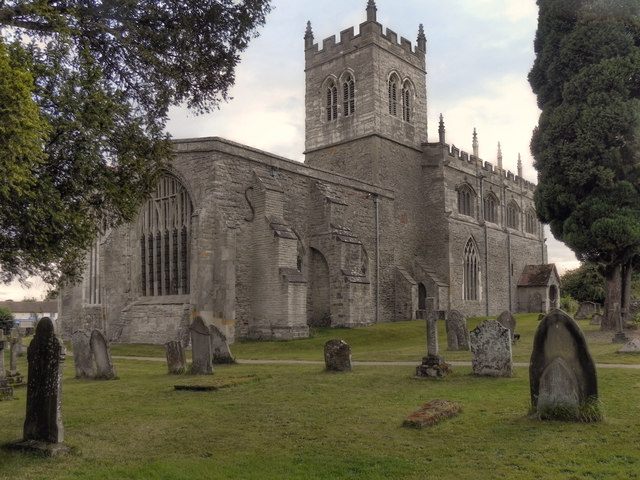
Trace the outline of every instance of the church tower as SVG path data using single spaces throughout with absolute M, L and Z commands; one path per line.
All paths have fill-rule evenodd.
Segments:
M 339 43 L 334 36 L 324 39 L 321 48 L 315 43 L 310 22 L 305 33 L 306 110 L 306 126 L 305 155 L 307 164 L 356 177 L 369 182 L 378 183 L 387 170 L 394 168 L 381 145 L 388 142 L 416 151 L 421 151 L 421 144 L 427 140 L 426 72 L 425 68 L 426 38 L 421 24 L 415 46 L 402 36 L 399 41 L 396 33 L 388 29 L 383 34 L 383 27 L 376 20 L 377 9 L 374 0 L 369 0 L 366 9 L 367 19 L 359 27 L 359 33 L 355 35 L 353 26 L 341 32 Z

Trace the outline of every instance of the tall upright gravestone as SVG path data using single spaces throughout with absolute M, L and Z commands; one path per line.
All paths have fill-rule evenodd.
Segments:
M 212 353 L 210 336 L 210 332 L 201 317 L 197 316 L 194 320 L 190 327 L 192 348 L 192 360 L 191 373 L 196 374 L 204 375 L 213 374 L 212 359 Z
M 530 366 L 530 390 L 532 407 L 541 418 L 581 419 L 581 410 L 586 403 L 597 401 L 598 396 L 597 379 L 595 365 L 589 352 L 585 338 L 575 321 L 568 315 L 560 310 L 554 310 L 541 321 L 535 334 Z
M 183 374 L 186 370 L 186 357 L 181 342 L 177 341 L 170 341 L 165 344 L 167 363 L 169 374 Z
M 448 349 L 452 351 L 465 350 L 469 350 L 469 332 L 467 328 L 467 322 L 465 317 L 458 310 L 451 310 L 447 312 L 446 321 L 446 328 Z
M 62 380 L 65 355 L 65 349 L 61 340 L 55 335 L 53 323 L 49 317 L 44 317 L 38 322 L 33 340 L 27 349 L 28 361 L 28 376 L 26 410 L 26 417 L 24 425 L 24 441 L 32 441 L 48 443 L 61 443 L 64 439 L 64 431 L 62 421 Z
M 94 378 L 94 370 L 92 354 L 89 335 L 84 331 L 78 330 L 72 334 L 71 342 L 72 344 L 75 369 L 76 373 L 76 378 Z
M 90 339 L 90 345 L 96 367 L 95 378 L 100 379 L 116 379 L 116 371 L 113 364 L 107 339 L 101 331 L 96 329 L 92 333 Z

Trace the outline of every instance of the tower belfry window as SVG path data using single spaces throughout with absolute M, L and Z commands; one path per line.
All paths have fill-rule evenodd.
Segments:
M 326 91 L 326 117 L 327 121 L 331 121 L 337 119 L 337 86 L 332 80 L 328 85 Z
M 408 82 L 405 82 L 402 89 L 402 99 L 403 115 L 403 119 L 406 123 L 411 121 L 411 93 Z
M 352 116 L 355 112 L 355 83 L 353 77 L 349 74 L 345 79 L 343 86 L 343 112 L 344 116 Z
M 141 270 L 140 281 L 141 295 L 146 296 L 189 294 L 189 260 L 190 220 L 192 212 L 192 204 L 186 189 L 174 178 L 168 175 L 160 179 L 155 193 L 143 208 L 139 218 L 140 244 L 140 266 Z
M 398 112 L 398 101 L 399 79 L 396 74 L 392 74 L 389 79 L 388 85 L 389 105 L 389 113 L 394 116 L 397 116 Z

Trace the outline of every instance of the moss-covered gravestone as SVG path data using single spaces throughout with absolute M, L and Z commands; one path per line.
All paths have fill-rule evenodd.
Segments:
M 530 388 L 532 408 L 540 419 L 553 419 L 595 421 L 601 419 L 598 397 L 597 379 L 595 365 L 589 351 L 583 334 L 576 322 L 567 314 L 559 310 L 555 310 L 542 319 L 535 334 L 530 366 Z

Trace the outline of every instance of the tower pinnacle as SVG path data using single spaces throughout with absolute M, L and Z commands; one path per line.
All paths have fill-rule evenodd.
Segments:
M 473 135 L 472 146 L 473 150 L 473 154 L 477 159 L 479 156 L 479 149 L 478 138 L 476 130 L 474 126 Z
M 417 40 L 417 49 L 423 52 L 426 52 L 426 42 L 427 44 L 426 36 L 424 32 L 424 28 L 422 23 L 419 26 L 419 30 Z
M 314 37 L 311 26 L 311 22 L 309 20 L 307 23 L 304 39 L 305 41 L 305 49 L 310 47 L 313 46 Z
M 376 22 L 377 20 L 376 16 L 377 8 L 374 0 L 368 0 L 367 7 L 366 6 L 367 18 L 367 22 Z
M 439 142 L 442 144 L 446 143 L 445 140 L 445 127 L 444 123 L 443 116 L 444 115 L 440 114 L 439 125 L 438 134 L 439 132 Z
M 503 161 L 503 157 L 502 153 L 501 146 L 500 142 L 498 142 L 497 159 L 498 164 L 498 168 L 499 172 L 502 172 Z

